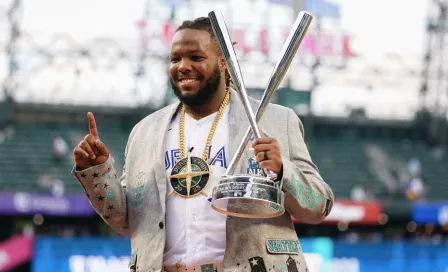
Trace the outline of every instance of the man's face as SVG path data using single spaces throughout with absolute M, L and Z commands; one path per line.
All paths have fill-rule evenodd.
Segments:
M 169 71 L 171 84 L 175 94 L 182 102 L 188 105 L 195 106 L 206 104 L 217 93 L 221 78 L 221 71 L 219 63 L 218 51 L 208 32 L 204 30 L 185 29 L 179 31 L 175 34 L 169 58 L 170 60 L 170 66 Z

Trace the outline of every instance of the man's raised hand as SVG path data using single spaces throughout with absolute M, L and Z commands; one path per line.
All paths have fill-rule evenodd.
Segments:
M 89 127 L 89 132 L 79 144 L 75 148 L 73 152 L 74 158 L 75 163 L 77 170 L 83 170 L 106 162 L 109 157 L 109 151 L 107 147 L 100 141 L 98 131 L 95 120 L 94 116 L 90 111 L 87 116 Z

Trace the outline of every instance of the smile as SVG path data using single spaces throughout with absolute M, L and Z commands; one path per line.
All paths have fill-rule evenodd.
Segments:
M 185 79 L 180 79 L 179 82 L 184 83 L 189 83 L 197 81 L 199 79 L 192 78 L 189 78 Z

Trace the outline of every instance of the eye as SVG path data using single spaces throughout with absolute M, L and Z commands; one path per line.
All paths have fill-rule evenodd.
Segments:
M 205 57 L 199 56 L 192 56 L 191 59 L 196 62 L 202 61 L 204 58 Z
M 171 57 L 170 60 L 171 63 L 176 63 L 180 61 L 180 58 L 176 57 Z

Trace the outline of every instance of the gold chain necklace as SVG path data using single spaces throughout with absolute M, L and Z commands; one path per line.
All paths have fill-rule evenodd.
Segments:
M 174 193 L 185 198 L 189 198 L 201 194 L 208 195 L 203 191 L 207 184 L 209 179 L 210 169 L 207 162 L 210 147 L 212 139 L 218 124 L 230 99 L 230 93 L 228 90 L 219 109 L 208 135 L 205 147 L 201 158 L 191 156 L 190 151 L 189 150 L 186 158 L 185 155 L 184 129 L 185 125 L 185 108 L 183 105 L 180 112 L 179 129 L 179 151 L 181 158 L 173 167 L 171 174 L 169 177 L 171 185 L 173 189 L 169 194 L 170 196 Z
M 208 135 L 205 147 L 202 154 L 202 159 L 207 162 L 209 150 L 215 131 L 227 105 L 228 105 L 230 98 L 230 91 L 227 92 L 221 105 L 215 118 L 211 128 Z M 184 105 L 182 106 L 180 114 L 179 127 L 179 143 L 180 155 L 181 159 L 185 158 L 185 147 L 184 136 L 185 118 L 185 114 L 186 114 Z

